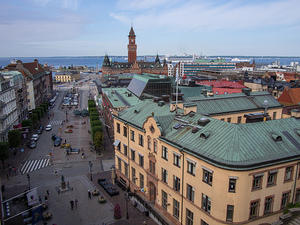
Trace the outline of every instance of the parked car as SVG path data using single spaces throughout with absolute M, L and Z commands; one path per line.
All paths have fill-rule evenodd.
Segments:
M 39 139 L 39 135 L 37 134 L 33 134 L 31 140 L 33 141 L 37 141 Z
M 38 134 L 42 134 L 44 127 L 42 125 L 38 128 L 37 132 Z
M 63 138 L 57 137 L 54 141 L 54 146 L 57 147 L 61 145 L 62 139 Z
M 79 154 L 80 153 L 80 149 L 78 148 L 71 148 L 71 147 L 67 149 L 67 152 L 70 154 Z
M 98 179 L 98 184 L 103 187 L 104 190 L 111 196 L 118 195 L 119 193 L 119 192 L 115 185 L 113 184 L 109 181 L 105 179 Z
M 48 131 L 52 130 L 52 126 L 50 124 L 46 126 L 45 130 Z
M 32 142 L 28 142 L 27 145 L 28 147 L 32 149 L 36 148 L 36 146 L 37 146 L 35 141 L 30 141 Z

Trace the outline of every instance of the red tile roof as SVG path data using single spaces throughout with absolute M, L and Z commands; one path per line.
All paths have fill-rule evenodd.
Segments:
M 213 89 L 212 89 L 214 94 L 217 95 L 229 94 L 236 93 L 241 93 L 242 91 L 242 89 L 238 89 L 226 88 L 217 88 L 213 87 Z
M 239 89 L 246 88 L 246 87 L 238 82 L 230 81 L 220 80 L 222 81 L 198 81 L 197 84 L 211 86 L 215 88 L 226 88 Z
M 300 103 L 300 88 L 285 88 L 282 94 L 281 95 L 278 99 L 278 101 L 282 104 L 287 106 L 288 105 L 296 105 Z
M 33 75 L 43 72 L 44 72 L 44 70 L 40 64 L 39 65 L 38 61 L 34 61 L 34 62 L 27 63 L 23 63 L 23 66 Z

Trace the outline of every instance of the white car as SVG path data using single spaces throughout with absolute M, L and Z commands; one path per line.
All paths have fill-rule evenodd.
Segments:
M 48 131 L 52 130 L 52 126 L 50 124 L 46 126 L 45 130 Z
M 39 135 L 37 134 L 33 134 L 31 140 L 33 141 L 37 141 L 39 139 Z

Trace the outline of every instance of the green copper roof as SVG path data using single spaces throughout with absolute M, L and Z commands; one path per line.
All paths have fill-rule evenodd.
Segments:
M 276 120 L 246 124 L 233 124 L 207 117 L 211 121 L 204 126 L 198 124 L 198 119 L 205 117 L 199 113 L 184 115 L 179 115 L 175 116 L 175 113 L 169 111 L 169 105 L 158 106 L 157 103 L 147 100 L 140 103 L 121 112 L 117 118 L 129 123 L 141 129 L 146 119 L 154 113 L 154 117 L 162 133 L 161 139 L 168 143 L 216 166 L 227 169 L 234 170 L 245 170 L 254 169 L 284 162 L 292 161 L 300 159 L 300 120 L 293 118 Z M 192 132 L 193 127 L 197 127 L 200 129 L 195 133 Z
M 141 101 L 135 96 L 128 91 L 127 88 L 103 88 L 102 90 L 103 92 L 107 97 L 111 103 L 113 107 L 114 108 L 118 108 L 129 107 L 135 105 Z
M 243 93 L 239 93 L 224 95 L 218 95 L 211 97 L 190 97 L 186 99 L 186 103 L 183 103 L 185 107 L 197 105 L 197 112 L 207 115 L 213 115 L 218 114 L 235 112 L 244 111 L 249 111 L 261 109 L 265 109 L 264 101 L 267 100 L 268 104 L 268 108 L 272 108 L 281 107 L 281 105 L 272 95 L 267 92 L 252 92 L 249 97 Z

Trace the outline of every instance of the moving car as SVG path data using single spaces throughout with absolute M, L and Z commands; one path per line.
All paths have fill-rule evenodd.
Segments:
M 63 138 L 57 137 L 56 138 L 54 141 L 54 146 L 57 147 L 61 145 L 62 139 Z
M 33 141 L 37 141 L 39 139 L 39 135 L 37 134 L 33 134 L 31 140 Z
M 35 141 L 30 141 L 32 142 L 28 142 L 27 145 L 28 147 L 32 149 L 35 148 L 37 147 L 35 146 L 37 146 Z
M 41 125 L 37 131 L 38 134 L 42 134 L 44 127 Z
M 48 131 L 52 130 L 52 126 L 50 124 L 46 126 L 45 130 Z
M 119 192 L 116 187 L 116 186 L 106 179 L 98 179 L 98 184 L 103 187 L 103 188 L 110 196 L 114 196 L 119 194 Z

